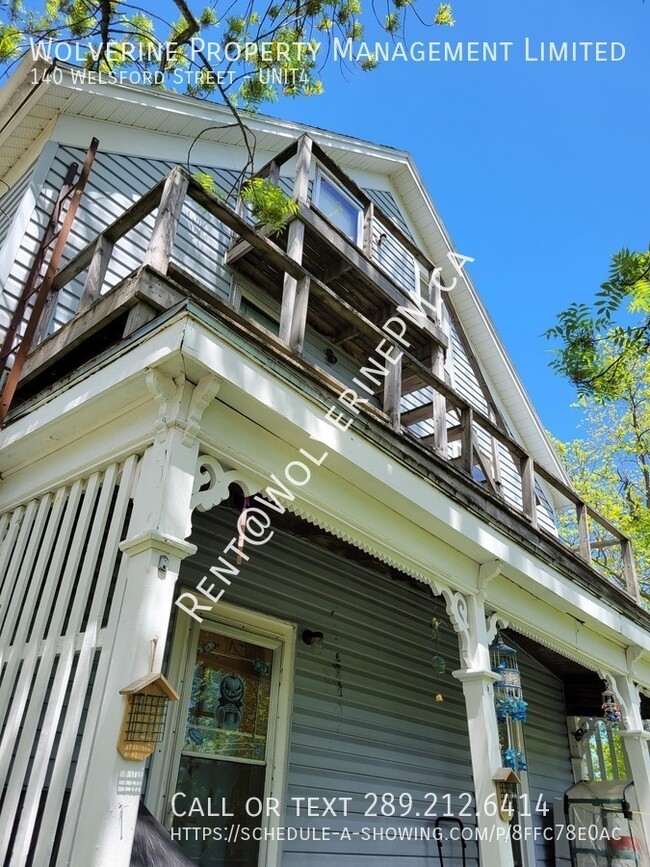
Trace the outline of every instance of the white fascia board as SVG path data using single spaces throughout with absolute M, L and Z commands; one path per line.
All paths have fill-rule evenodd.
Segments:
M 110 351 L 90 364 L 85 372 L 70 385 L 63 384 L 51 393 L 45 394 L 0 432 L 0 511 L 4 511 L 87 470 L 132 453 L 151 437 L 152 423 L 149 411 L 133 411 L 151 399 L 145 384 L 144 371 L 166 364 L 172 376 L 182 373 L 181 350 L 185 328 L 185 316 L 182 311 L 173 316 L 166 326 L 115 353 Z
M 186 166 L 188 149 L 193 141 L 189 138 L 146 129 L 126 127 L 112 121 L 101 121 L 81 116 L 62 113 L 59 117 L 52 133 L 52 139 L 62 145 L 79 148 L 80 142 L 85 142 L 91 134 L 97 137 L 100 143 L 99 154 L 105 151 L 131 157 L 137 156 L 179 163 Z M 218 165 L 219 168 L 241 170 L 244 151 L 218 142 L 198 140 L 192 151 L 192 163 L 200 165 Z M 260 164 L 270 160 L 274 154 L 270 152 L 259 152 Z
M 50 65 L 42 61 L 34 62 L 28 54 L 23 60 L 4 86 L 0 90 L 0 143 L 4 142 L 32 106 L 51 85 L 41 77 Z M 34 84 L 34 76 L 38 80 Z

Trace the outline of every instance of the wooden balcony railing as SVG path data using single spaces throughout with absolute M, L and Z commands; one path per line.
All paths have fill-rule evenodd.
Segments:
M 538 533 L 548 533 L 539 523 L 539 481 L 561 495 L 574 509 L 574 537 L 567 545 L 591 566 L 598 569 L 598 552 L 610 546 L 619 550 L 620 573 L 612 580 L 638 602 L 640 596 L 630 539 L 586 504 L 569 486 L 545 469 L 509 434 L 500 418 L 475 408 L 445 381 L 443 367 L 447 338 L 442 328 L 440 292 L 433 277 L 435 267 L 398 226 L 305 135 L 258 173 L 278 182 L 281 165 L 296 156 L 294 191 L 300 210 L 279 235 L 273 236 L 262 227 L 256 227 L 238 210 L 209 193 L 181 167 L 174 169 L 65 265 L 56 276 L 53 288 L 60 290 L 85 271 L 86 277 L 76 317 L 101 316 L 120 286 L 100 295 L 116 242 L 155 212 L 156 216 L 142 264 L 182 286 L 196 285 L 197 278 L 171 261 L 175 239 L 185 199 L 192 200 L 234 233 L 226 263 L 248 275 L 277 299 L 280 308 L 279 338 L 294 353 L 302 350 L 308 325 L 336 341 L 348 340 L 347 349 L 362 361 L 388 336 L 381 326 L 397 305 L 404 311 L 415 308 L 412 297 L 373 261 L 373 226 L 377 220 L 417 261 L 432 314 L 414 328 L 410 347 L 398 346 L 403 356 L 391 369 L 377 395 L 378 408 L 369 408 L 401 435 L 454 464 L 465 476 L 474 477 L 477 468 L 485 475 L 491 473 L 477 440 L 488 437 L 495 448 L 502 447 L 512 459 L 521 485 L 521 513 Z M 356 245 L 334 227 L 306 200 L 310 165 L 312 158 L 321 161 L 364 207 L 364 233 L 361 245 Z M 410 411 L 403 408 L 402 396 L 424 390 L 430 397 Z M 431 423 L 432 432 L 417 439 L 405 427 L 423 418 Z M 209 304 L 209 289 L 202 285 L 200 297 Z M 458 452 L 452 458 L 450 446 Z

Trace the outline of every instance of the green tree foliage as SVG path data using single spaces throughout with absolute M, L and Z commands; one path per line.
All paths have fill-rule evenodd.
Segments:
M 613 255 L 610 277 L 602 286 L 591 306 L 574 302 L 558 314 L 556 324 L 545 333 L 548 338 L 561 341 L 551 366 L 575 385 L 580 395 L 606 401 L 619 399 L 621 387 L 626 395 L 625 372 L 636 360 L 650 358 L 650 248 L 644 252 L 634 252 L 624 249 Z
M 258 178 L 252 178 L 244 183 L 242 190 L 242 199 L 250 206 L 252 215 L 259 223 L 269 226 L 276 232 L 282 228 L 287 218 L 298 212 L 298 204 L 296 200 L 287 196 L 280 188 L 266 179 Z
M 582 437 L 567 443 L 555 442 L 577 492 L 597 511 L 632 538 L 638 574 L 645 598 L 650 600 L 650 357 L 640 357 L 636 354 L 628 354 L 616 367 L 616 397 L 606 402 L 599 397 L 582 396 L 578 404 L 583 410 Z M 598 547 L 608 536 L 591 526 L 595 557 L 603 571 L 614 576 L 621 575 L 620 553 L 616 547 Z M 602 348 L 603 365 L 611 365 L 617 356 L 618 347 L 605 343 Z M 575 535 L 575 526 L 565 518 L 563 532 L 570 538 Z

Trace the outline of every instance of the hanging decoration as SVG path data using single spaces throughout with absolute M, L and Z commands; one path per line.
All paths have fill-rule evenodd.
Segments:
M 432 637 L 434 644 L 434 655 L 432 658 L 432 666 L 435 675 L 443 675 L 446 671 L 446 664 L 445 660 L 438 652 L 439 634 L 441 622 L 434 616 L 431 621 Z M 443 696 L 440 692 L 436 691 L 435 702 L 444 702 Z
M 494 683 L 495 706 L 498 722 L 506 722 L 508 719 L 521 722 L 526 722 L 527 716 L 527 704 L 524 700 L 521 687 L 521 679 L 516 657 L 518 652 L 513 648 L 505 644 L 502 634 L 498 633 L 495 641 L 490 647 L 490 657 L 492 670 L 500 679 Z
M 515 749 L 514 747 L 510 747 L 503 752 L 504 761 L 504 765 L 510 768 L 516 772 L 527 770 L 527 765 L 523 751 Z
M 614 724 L 619 724 L 622 720 L 622 715 L 614 693 L 610 690 L 607 690 L 602 693 L 602 708 L 604 720 Z

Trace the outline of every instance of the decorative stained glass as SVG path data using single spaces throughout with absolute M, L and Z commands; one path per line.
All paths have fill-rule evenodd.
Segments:
M 199 634 L 183 752 L 264 761 L 266 756 L 267 735 L 273 655 L 271 650 L 255 644 L 201 629 Z

